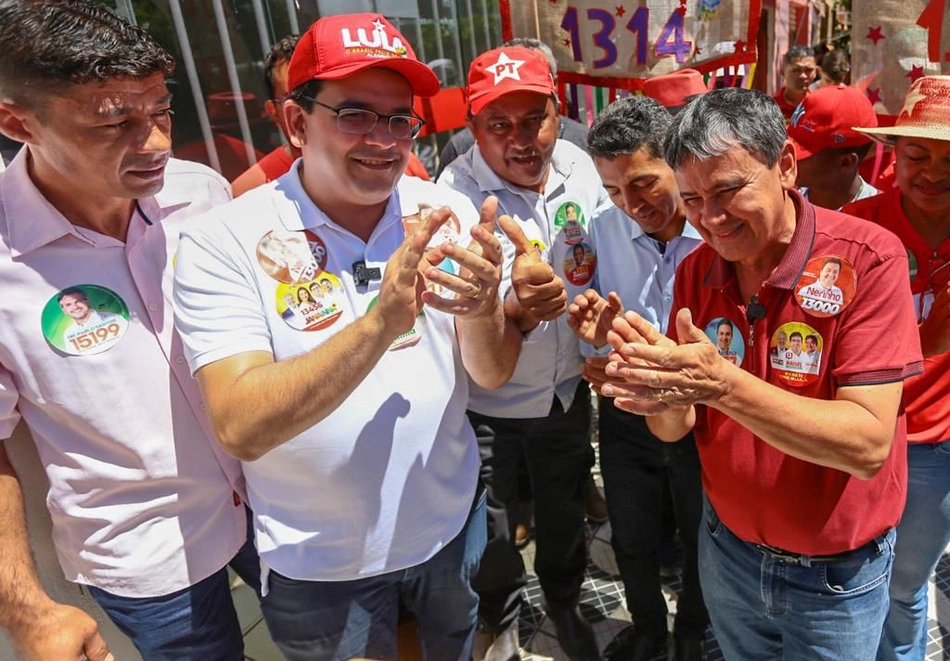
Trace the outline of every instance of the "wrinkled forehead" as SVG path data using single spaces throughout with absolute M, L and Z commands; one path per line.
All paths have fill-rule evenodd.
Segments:
M 162 74 L 157 74 L 141 79 L 118 78 L 100 82 L 90 82 L 66 87 L 62 92 L 55 97 L 54 103 L 61 103 L 71 113 L 107 118 L 124 116 L 139 113 L 151 114 L 156 106 L 168 104 L 172 98 Z

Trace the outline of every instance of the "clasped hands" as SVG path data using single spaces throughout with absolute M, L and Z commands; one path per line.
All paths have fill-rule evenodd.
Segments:
M 715 346 L 702 330 L 694 325 L 689 309 L 680 309 L 675 320 L 679 344 L 663 335 L 650 323 L 633 311 L 623 311 L 622 300 L 612 291 L 606 300 L 592 289 L 575 298 L 569 309 L 568 323 L 580 339 L 598 347 L 610 344 L 610 355 L 588 357 L 582 367 L 583 376 L 599 394 L 615 399 L 615 406 L 628 412 L 646 416 L 659 414 L 674 409 L 684 409 L 696 404 L 710 404 L 727 392 L 729 371 L 737 368 L 719 355 Z

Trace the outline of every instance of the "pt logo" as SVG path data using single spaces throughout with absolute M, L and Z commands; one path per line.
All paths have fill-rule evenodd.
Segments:
M 503 80 L 507 78 L 520 81 L 520 77 L 518 70 L 526 61 L 511 59 L 503 50 L 494 64 L 488 65 L 487 69 L 494 75 L 494 84 L 497 85 Z
M 344 48 L 365 48 L 383 50 L 402 57 L 407 56 L 407 50 L 399 37 L 393 35 L 392 42 L 386 32 L 384 24 L 377 19 L 373 24 L 373 31 L 368 36 L 365 28 L 356 28 L 356 38 L 354 39 L 349 28 L 342 28 L 341 33 Z

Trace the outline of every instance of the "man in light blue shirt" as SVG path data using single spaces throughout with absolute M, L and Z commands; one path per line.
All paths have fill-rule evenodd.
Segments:
M 652 98 L 634 95 L 615 102 L 597 118 L 589 134 L 589 150 L 613 204 L 600 210 L 590 224 L 590 242 L 599 257 L 591 287 L 571 304 L 569 322 L 582 341 L 582 352 L 588 356 L 583 375 L 597 390 L 602 383 L 609 348 L 605 335 L 615 314 L 626 308 L 637 312 L 665 334 L 672 306 L 674 275 L 679 262 L 702 240 L 686 219 L 673 172 L 663 157 L 662 142 L 671 119 L 669 112 Z M 627 605 L 637 628 L 622 631 L 609 659 L 648 661 L 666 649 L 667 609 L 661 590 L 658 558 L 662 489 L 668 480 L 672 490 L 674 508 L 685 552 L 683 592 L 678 604 L 675 625 L 676 660 L 704 659 L 704 633 L 708 621 L 698 582 L 696 546 L 701 510 L 700 466 L 692 434 L 675 444 L 665 444 L 648 431 L 644 418 L 617 409 L 610 398 L 600 398 L 601 465 L 613 535 L 612 543 L 626 592 Z

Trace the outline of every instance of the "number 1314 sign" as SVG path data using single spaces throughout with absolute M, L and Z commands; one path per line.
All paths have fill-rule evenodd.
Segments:
M 707 72 L 727 66 L 754 62 L 756 57 L 755 40 L 758 28 L 762 0 L 535 0 L 537 21 L 534 26 L 540 39 L 551 46 L 558 60 L 559 77 L 562 82 L 634 87 L 632 79 L 645 78 L 685 68 L 692 68 Z M 506 31 L 510 33 L 511 25 L 508 2 L 501 3 Z

